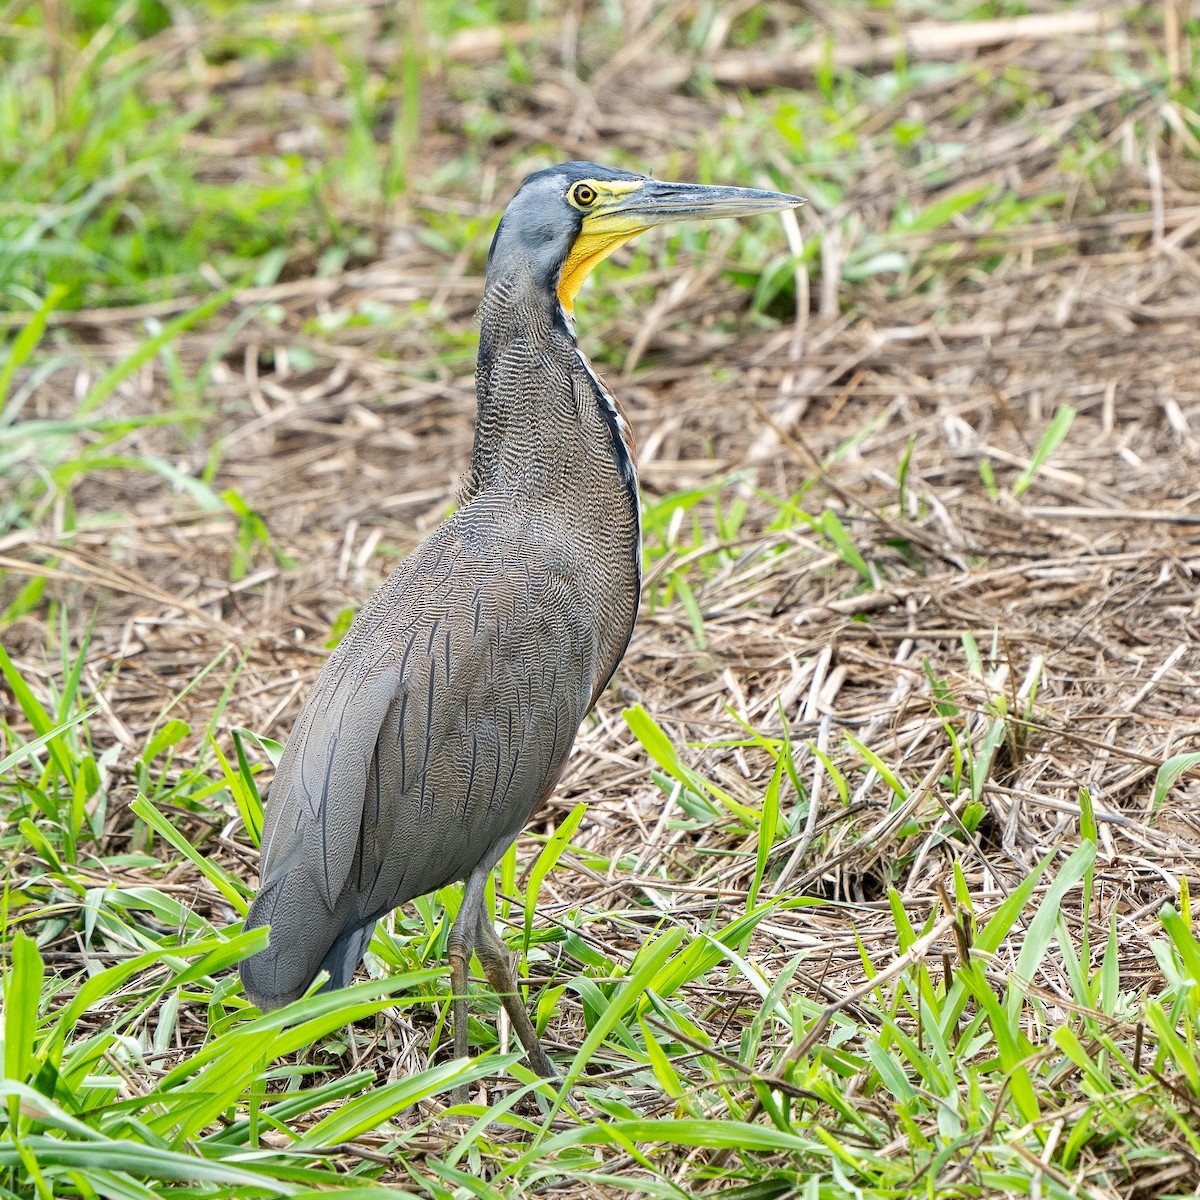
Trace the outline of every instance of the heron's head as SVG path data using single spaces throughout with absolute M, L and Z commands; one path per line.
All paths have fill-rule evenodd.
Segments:
M 801 197 L 754 189 L 665 182 L 587 162 L 570 162 L 536 172 L 527 177 L 505 211 L 495 235 L 488 258 L 488 282 L 517 273 L 529 273 L 548 298 L 555 297 L 569 314 L 581 285 L 597 264 L 627 241 L 655 224 L 745 216 L 793 208 L 803 203 Z

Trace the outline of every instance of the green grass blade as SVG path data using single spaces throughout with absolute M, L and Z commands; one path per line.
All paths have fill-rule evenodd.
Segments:
M 26 758 L 31 758 L 36 764 L 35 752 L 43 746 L 57 738 L 64 732 L 85 722 L 99 710 L 93 707 L 68 720 L 54 726 L 30 742 L 24 743 L 0 761 L 0 775 L 10 770 Z
M 151 802 L 147 797 L 140 793 L 130 806 L 131 810 L 176 850 L 195 865 L 203 875 L 243 917 L 248 912 L 249 904 L 244 893 L 244 886 L 212 859 L 199 853 Z
M 764 794 L 763 807 L 758 833 L 755 870 L 747 896 L 746 913 L 750 912 L 755 906 L 777 830 L 779 813 L 779 800 L 785 760 L 781 754 L 776 761 L 776 765 Z
M 10 950 L 11 964 L 5 980 L 4 995 L 4 1068 L 7 1079 L 22 1082 L 29 1075 L 34 1058 L 34 1041 L 44 975 L 43 962 L 35 942 L 19 930 L 13 939 Z
M 1152 800 L 1152 807 L 1156 810 L 1160 807 L 1170 789 L 1184 773 L 1200 766 L 1200 752 L 1192 752 L 1174 756 L 1163 763 L 1159 768 L 1156 774 Z
M 378 1127 L 398 1113 L 427 1098 L 459 1085 L 467 1085 L 494 1074 L 522 1058 L 520 1053 L 503 1056 L 487 1057 L 474 1061 L 459 1059 L 432 1067 L 371 1091 L 355 1100 L 346 1103 L 313 1126 L 296 1143 L 297 1149 L 310 1149 L 350 1141 Z
M 1025 995 L 1025 984 L 1032 982 L 1036 972 L 1052 943 L 1064 895 L 1081 880 L 1095 858 L 1096 848 L 1093 843 L 1084 843 L 1073 852 L 1050 885 L 1027 929 L 1015 970 L 1016 980 L 1010 988 L 1007 1003 L 1007 1010 L 1014 1024 Z
M 36 698 L 4 647 L 0 643 L 0 667 L 25 715 L 38 737 L 43 739 L 56 765 L 65 779 L 73 785 L 75 774 L 73 764 L 66 748 L 61 744 L 60 731 L 56 730 L 55 723 Z M 70 728 L 69 724 L 62 728 Z
M 546 843 L 532 868 L 526 892 L 524 910 L 524 953 L 528 953 L 534 915 L 541 886 L 546 877 L 556 864 L 569 843 L 586 810 L 586 804 L 580 802 L 562 821 Z
M 99 405 L 127 378 L 157 356 L 161 350 L 181 334 L 210 317 L 226 304 L 236 292 L 237 288 L 227 288 L 210 297 L 194 308 L 173 319 L 156 334 L 143 341 L 134 352 L 117 364 L 96 382 L 81 402 L 77 410 L 77 414 L 85 414 Z
M 4 364 L 0 371 L 0 425 L 6 424 L 3 411 L 15 371 L 27 361 L 41 340 L 50 314 L 67 293 L 69 289 L 62 285 L 52 285 L 40 306 L 33 313 L 14 341 Z
M 562 1084 L 557 1098 L 543 1126 L 543 1133 L 549 1129 L 552 1120 L 564 1103 L 570 1090 L 605 1039 L 625 1014 L 642 999 L 654 979 L 686 936 L 684 928 L 676 927 L 643 945 L 632 965 L 631 974 L 620 986 L 608 1002 L 577 1052 Z
M 239 731 L 235 729 L 232 733 L 238 765 L 236 771 L 231 765 L 213 736 L 209 734 L 207 740 L 218 761 L 245 828 L 255 846 L 261 846 L 263 803 L 247 758 Z
M 1076 416 L 1076 409 L 1068 404 L 1058 408 L 1035 450 L 1029 465 L 1014 482 L 1012 492 L 1014 498 L 1021 496 L 1030 486 L 1041 469 L 1066 438 Z

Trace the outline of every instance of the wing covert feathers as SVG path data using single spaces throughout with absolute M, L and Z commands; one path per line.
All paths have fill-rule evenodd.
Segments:
M 344 657 L 327 665 L 315 692 L 288 741 L 272 787 L 270 816 L 264 831 L 262 886 L 268 887 L 302 862 L 326 908 L 332 912 L 346 883 L 354 859 L 373 755 L 384 720 L 397 692 L 398 673 L 394 667 L 363 673 Z
M 466 876 L 502 839 L 511 839 L 554 784 L 590 703 L 602 657 L 578 581 L 557 553 L 531 538 L 499 538 L 493 530 L 504 516 L 492 513 L 485 539 L 460 512 L 395 572 L 359 614 L 323 669 L 289 739 L 267 802 L 259 892 L 245 926 L 272 924 L 270 944 L 241 967 L 247 991 L 261 1004 L 277 1006 L 301 994 L 335 947 L 366 947 L 355 935 L 398 904 Z

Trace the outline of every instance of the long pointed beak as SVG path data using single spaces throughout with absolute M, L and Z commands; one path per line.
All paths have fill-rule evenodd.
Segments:
M 792 209 L 804 203 L 801 197 L 766 190 L 665 182 L 647 179 L 606 186 L 597 182 L 602 202 L 583 216 L 582 227 L 563 266 L 558 287 L 558 298 L 567 313 L 572 312 L 574 300 L 585 278 L 596 265 L 628 240 L 655 225 L 673 222 L 750 216 L 762 213 Z
M 803 197 L 757 189 L 647 180 L 641 188 L 623 197 L 603 214 L 617 216 L 645 227 L 676 221 L 711 220 L 729 217 L 746 217 L 763 213 L 793 209 L 805 203 Z

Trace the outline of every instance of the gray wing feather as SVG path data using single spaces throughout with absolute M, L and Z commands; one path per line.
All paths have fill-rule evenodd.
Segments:
M 268 802 L 260 889 L 245 928 L 269 922 L 273 928 L 270 945 L 242 965 L 247 990 L 259 1003 L 278 1004 L 301 994 L 330 950 L 398 904 L 464 877 L 497 843 L 518 833 L 558 776 L 595 688 L 596 645 L 574 584 L 535 543 L 489 537 L 484 545 L 454 517 L 392 575 L 360 613 L 324 668 L 287 744 Z
M 268 886 L 303 863 L 327 909 L 333 910 L 346 882 L 354 857 L 373 753 L 384 719 L 396 695 L 398 675 L 394 667 L 360 673 L 343 655 L 331 657 L 287 744 L 273 784 L 263 844 L 262 886 Z

